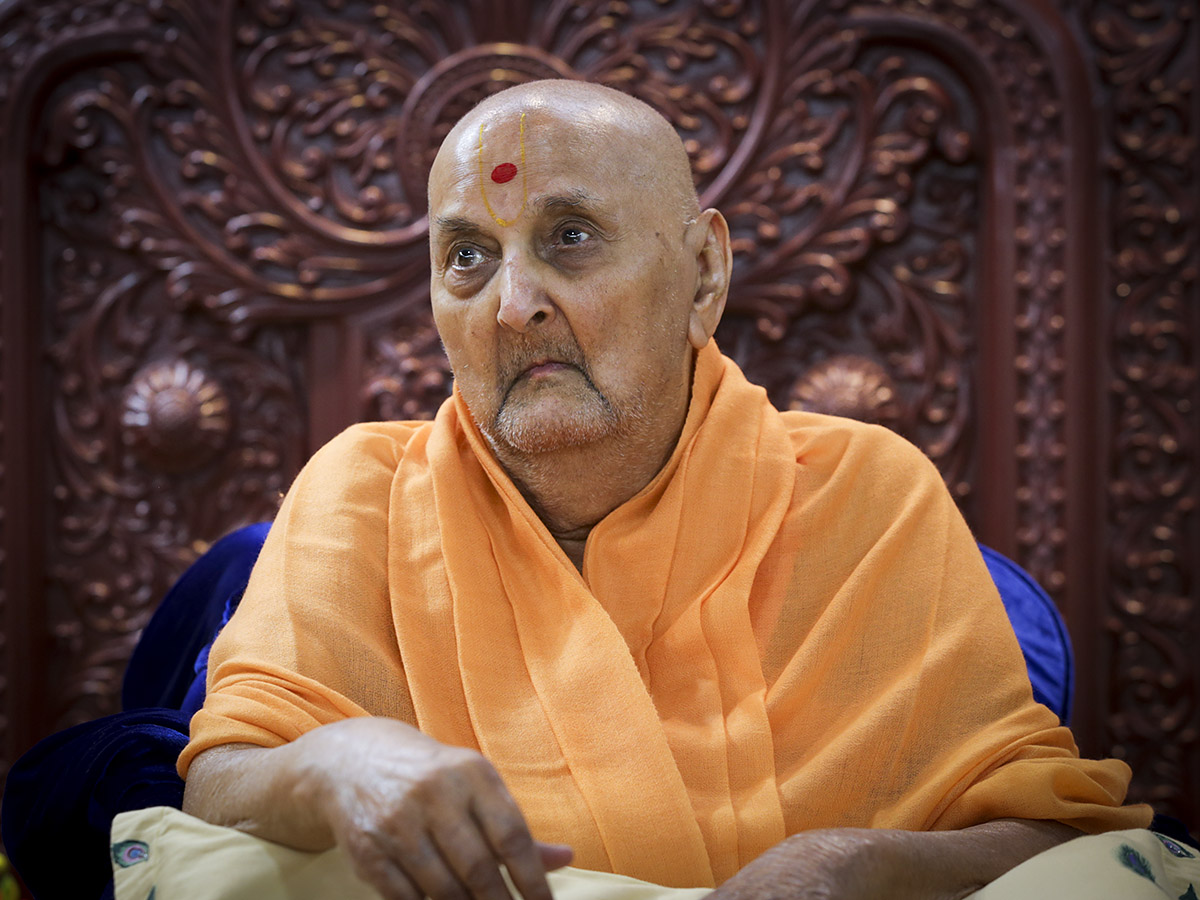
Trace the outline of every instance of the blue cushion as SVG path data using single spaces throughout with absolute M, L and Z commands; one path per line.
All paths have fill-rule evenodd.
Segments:
M 99 898 L 112 880 L 107 848 L 112 819 L 121 812 L 162 805 L 182 807 L 183 783 L 175 771 L 177 757 L 187 743 L 188 719 L 176 709 L 139 709 L 80 724 L 42 740 L 15 763 L 7 778 L 3 803 L 2 833 L 9 858 L 36 898 Z
M 1050 597 L 1021 567 L 991 548 L 980 545 L 983 558 L 998 589 L 1022 650 L 1035 699 L 1055 712 L 1064 724 L 1069 722 L 1073 692 L 1073 654 L 1067 630 L 1060 614 Z
M 152 616 L 132 654 L 122 687 L 123 712 L 82 724 L 46 738 L 18 760 L 8 776 L 3 803 L 3 835 L 10 859 L 35 896 L 92 898 L 111 895 L 111 872 L 108 856 L 108 837 L 113 817 L 120 812 L 160 805 L 182 807 L 183 784 L 174 764 L 187 741 L 190 717 L 203 703 L 208 654 L 211 643 L 239 601 L 271 523 L 258 523 L 238 529 L 215 543 L 176 582 Z M 63 866 L 63 847 L 71 848 L 71 865 Z
M 203 678 L 199 686 L 199 697 L 195 696 L 197 664 L 207 669 L 207 648 L 241 596 L 271 523 L 257 523 L 240 528 L 220 539 L 189 567 L 169 591 L 145 628 L 134 650 L 123 681 L 122 709 L 169 708 L 195 712 L 203 701 Z

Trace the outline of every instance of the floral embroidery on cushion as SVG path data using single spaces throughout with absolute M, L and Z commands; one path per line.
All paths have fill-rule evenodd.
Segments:
M 149 855 L 149 847 L 145 842 L 134 840 L 126 840 L 112 844 L 112 857 L 114 862 L 123 869 L 146 861 Z
M 1127 844 L 1122 844 L 1118 849 L 1116 855 L 1119 862 L 1127 868 L 1150 881 L 1155 882 L 1154 874 L 1146 858 L 1135 848 Z
M 1196 855 L 1172 839 L 1156 832 L 1152 832 L 1171 854 L 1179 858 L 1194 858 Z

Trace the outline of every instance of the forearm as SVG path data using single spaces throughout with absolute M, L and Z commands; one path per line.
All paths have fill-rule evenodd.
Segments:
M 1079 834 L 1076 830 L 1060 823 L 1007 819 L 955 831 L 932 832 L 874 829 L 825 829 L 794 834 L 747 866 L 717 890 L 715 900 L 762 900 L 769 897 L 813 898 L 844 897 L 859 900 L 957 900 L 983 887 L 1020 863 Z
M 422 897 L 486 900 L 511 900 L 500 871 L 503 867 L 526 900 L 551 900 L 544 871 L 568 864 L 570 848 L 535 843 L 516 804 L 493 767 L 476 751 L 444 745 L 398 720 L 376 717 L 349 718 L 313 729 L 291 743 L 272 749 L 234 745 L 207 750 L 193 760 L 185 785 L 184 810 L 197 817 L 301 850 L 322 851 L 337 845 L 346 853 L 357 874 L 389 900 L 418 900 Z
M 880 866 L 894 879 L 895 890 L 888 893 L 889 897 L 910 897 L 928 900 L 957 900 L 981 888 L 1028 859 L 1080 834 L 1077 830 L 1058 822 L 1006 819 L 954 831 L 932 832 L 884 831 L 879 847 Z
M 400 768 L 455 753 L 407 724 L 392 719 L 352 718 L 313 729 L 291 742 L 271 749 L 242 744 L 219 746 L 202 753 L 192 762 L 185 784 L 184 811 L 214 824 L 227 826 L 298 849 L 317 852 L 334 846 L 347 812 L 378 802 L 377 781 L 368 780 L 365 788 L 357 776 L 381 766 L 391 776 Z M 406 786 L 387 781 L 390 790 L 403 796 Z
M 242 744 L 215 747 L 198 755 L 190 767 L 185 784 L 183 811 L 214 824 L 231 827 L 299 850 L 320 851 L 333 847 L 335 840 L 329 822 L 320 814 L 314 793 L 318 784 L 309 769 L 306 742 L 302 739 L 271 749 Z

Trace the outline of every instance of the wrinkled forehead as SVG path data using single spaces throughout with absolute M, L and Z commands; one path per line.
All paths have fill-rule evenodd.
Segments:
M 554 109 L 542 102 L 507 105 L 470 114 L 454 128 L 440 149 L 429 177 L 430 213 L 435 215 L 464 194 L 477 190 L 480 183 L 497 190 L 524 185 L 533 177 L 539 188 L 612 194 L 629 183 L 652 177 L 657 164 L 637 128 L 621 118 L 619 109 L 607 106 L 584 106 L 568 103 Z

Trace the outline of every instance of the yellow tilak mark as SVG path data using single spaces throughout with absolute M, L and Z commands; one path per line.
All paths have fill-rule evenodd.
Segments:
M 479 183 L 486 209 L 495 222 L 502 227 L 507 227 L 515 223 L 523 211 L 528 201 L 528 192 L 524 138 L 526 113 L 521 113 L 519 123 L 520 166 L 523 188 L 523 198 L 521 206 L 514 218 L 510 220 L 503 219 L 494 212 L 488 199 L 484 173 L 483 148 L 483 142 L 484 122 L 480 125 L 478 151 Z

